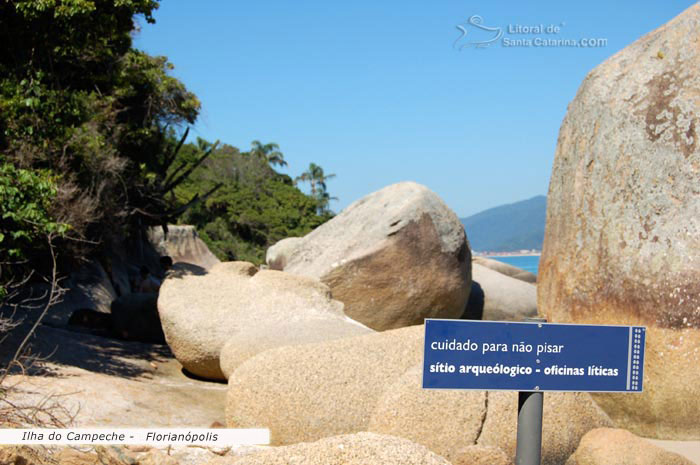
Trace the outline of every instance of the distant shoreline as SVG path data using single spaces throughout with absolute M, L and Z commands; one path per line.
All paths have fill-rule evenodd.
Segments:
M 491 257 L 501 257 L 530 256 L 541 256 L 541 252 L 535 252 L 529 251 L 531 252 L 498 252 L 480 253 L 474 252 L 474 256 Z

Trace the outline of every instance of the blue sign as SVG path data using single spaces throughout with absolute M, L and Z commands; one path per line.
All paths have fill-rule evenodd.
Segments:
M 619 392 L 642 392 L 642 384 L 646 328 L 634 326 L 581 325 L 528 322 L 502 322 L 426 319 L 425 324 L 425 338 L 423 376 L 423 389 L 465 389 L 488 390 Z

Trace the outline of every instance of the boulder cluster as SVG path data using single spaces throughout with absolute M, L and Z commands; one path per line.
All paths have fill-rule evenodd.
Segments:
M 700 440 L 700 143 L 700 5 L 695 5 L 668 23 L 638 40 L 590 72 L 570 105 L 560 131 L 549 190 L 545 239 L 538 276 L 485 257 L 472 257 L 466 233 L 459 219 L 432 190 L 412 182 L 397 183 L 368 195 L 304 237 L 285 239 L 269 248 L 263 267 L 241 261 L 220 263 L 188 227 L 175 227 L 170 243 L 155 230 L 150 240 L 177 261 L 156 293 L 129 297 L 119 290 L 130 286 L 118 254 L 107 269 L 93 264 L 86 274 L 95 282 L 81 287 L 79 274 L 67 300 L 102 313 L 112 312 L 111 323 L 118 333 L 142 340 L 164 338 L 183 368 L 194 376 L 226 383 L 226 427 L 269 427 L 273 448 L 207 459 L 209 465 L 300 464 L 369 464 L 504 465 L 514 463 L 518 396 L 513 392 L 425 390 L 421 387 L 425 318 L 517 321 L 537 315 L 555 323 L 646 325 L 647 329 L 643 394 L 545 393 L 542 459 L 543 465 L 690 464 L 688 460 L 642 438 Z M 0 463 L 39 463 L 23 448 L 0 447 Z M 101 319 L 86 311 L 71 318 L 99 326 Z M 55 318 L 67 320 L 67 313 L 58 311 Z
M 225 410 L 227 427 L 269 427 L 273 449 L 241 458 L 221 458 L 219 463 L 279 463 L 293 457 L 304 457 L 302 463 L 418 463 L 514 463 L 518 394 L 505 392 L 423 390 L 421 386 L 424 333 L 423 318 L 469 317 L 476 310 L 467 290 L 480 290 L 480 319 L 515 320 L 537 315 L 535 275 L 491 259 L 470 256 L 466 234 L 454 215 L 434 193 L 414 183 L 400 183 L 371 194 L 304 238 L 285 239 L 268 250 L 266 268 L 243 262 L 219 263 L 207 270 L 177 264 L 161 287 L 158 306 L 165 338 L 184 369 L 200 377 L 229 381 Z M 607 431 L 616 425 L 588 393 L 547 393 L 544 406 L 543 464 L 560 464 L 588 454 L 581 440 L 589 431 Z M 429 298 L 418 298 L 423 291 L 416 283 L 432 283 Z M 362 228 L 370 216 L 390 221 Z M 398 300 L 402 305 L 384 305 Z
M 697 143 L 700 109 L 697 91 L 700 86 L 700 7 L 696 5 L 603 63 L 587 76 L 563 121 L 549 191 L 545 242 L 538 277 L 485 257 L 471 257 L 466 235 L 456 216 L 428 188 L 412 183 L 396 184 L 369 195 L 305 237 L 285 240 L 268 249 L 267 264 L 272 271 L 256 271 L 248 264 L 224 264 L 244 271 L 226 278 L 215 268 L 207 275 L 175 278 L 164 285 L 159 307 L 166 338 L 189 371 L 228 379 L 226 418 L 228 427 L 268 426 L 275 449 L 236 463 L 272 463 L 290 457 L 314 457 L 328 463 L 366 463 L 344 455 L 350 447 L 359 458 L 369 454 L 381 463 L 400 463 L 374 449 L 380 443 L 388 451 L 403 450 L 411 463 L 513 463 L 517 404 L 515 392 L 433 391 L 421 389 L 423 320 L 429 317 L 516 320 L 539 315 L 551 322 L 647 325 L 644 394 L 638 395 L 547 393 L 544 398 L 543 464 L 689 463 L 685 458 L 659 448 L 635 434 L 666 439 L 700 438 L 699 372 L 700 279 L 700 147 Z M 176 290 L 194 282 L 188 298 Z M 205 323 L 191 314 L 206 314 Z

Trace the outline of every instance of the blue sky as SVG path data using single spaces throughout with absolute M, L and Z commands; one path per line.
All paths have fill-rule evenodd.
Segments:
M 340 199 L 330 206 L 337 212 L 358 198 L 397 181 L 414 180 L 436 191 L 459 216 L 467 216 L 497 205 L 514 202 L 547 192 L 559 127 L 567 107 L 587 72 L 627 45 L 676 16 L 695 2 L 675 0 L 562 2 L 421 0 L 355 0 L 351 2 L 264 0 L 252 2 L 163 0 L 153 26 L 142 21 L 133 45 L 151 54 L 168 56 L 175 67 L 174 73 L 202 100 L 202 112 L 192 134 L 247 149 L 253 139 L 278 143 L 290 165 L 285 172 L 296 177 L 313 161 L 338 177 L 328 182 L 328 192 Z M 504 46 L 504 39 L 607 39 L 603 47 Z M 502 38 L 479 49 L 469 43 L 487 41 L 496 35 L 467 22 L 474 15 L 480 15 L 484 27 L 501 28 Z M 507 29 L 519 26 L 559 26 L 558 34 L 513 34 Z M 468 32 L 462 40 L 459 24 Z

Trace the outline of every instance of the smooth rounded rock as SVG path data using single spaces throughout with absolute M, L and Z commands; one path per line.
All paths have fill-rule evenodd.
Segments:
M 321 319 L 309 321 L 285 321 L 272 324 L 261 324 L 247 331 L 239 333 L 230 340 L 223 346 L 220 356 L 220 366 L 224 376 L 228 379 L 238 366 L 254 355 L 269 349 L 284 346 L 289 346 L 319 342 L 373 333 L 374 331 L 361 324 L 347 318 L 345 319 Z
M 451 461 L 458 456 L 458 452 L 465 447 L 476 443 L 487 412 L 486 391 L 434 390 L 422 390 L 422 377 L 423 367 L 420 363 L 409 370 L 386 389 L 372 414 L 367 431 L 402 437 L 423 445 Z
M 419 363 L 423 356 L 424 327 L 420 325 L 319 343 L 283 347 L 265 351 L 249 359 L 237 368 L 230 377 L 226 411 L 227 426 L 235 428 L 269 427 L 273 446 L 315 440 L 329 436 L 366 431 L 372 414 L 385 390 L 409 368 Z
M 211 465 L 274 465 L 283 464 L 306 465 L 421 465 L 451 465 L 445 459 L 423 447 L 404 439 L 365 432 L 336 436 L 323 439 L 315 442 L 303 443 L 282 447 L 271 448 L 264 451 L 251 453 L 241 457 L 224 457 L 211 462 Z
M 700 231 L 700 94 L 700 5 L 694 5 L 663 26 L 647 34 L 590 72 L 572 101 L 561 128 L 549 187 L 546 231 L 538 278 L 538 309 L 549 321 L 591 324 L 627 324 L 647 326 L 643 394 L 601 394 L 593 396 L 617 424 L 640 435 L 665 439 L 700 439 Z
M 190 274 L 190 270 L 176 270 L 167 277 L 160 289 L 158 300 L 158 311 L 167 343 L 184 368 L 196 375 L 213 379 L 225 379 L 220 367 L 220 353 L 225 344 L 240 335 L 245 340 L 245 334 L 252 329 L 282 327 L 288 323 L 316 325 L 320 320 L 342 320 L 352 324 L 344 314 L 342 303 L 332 299 L 328 287 L 315 279 L 271 270 L 258 271 L 254 265 L 246 262 L 226 262 L 214 266 L 206 273 Z M 248 343 L 247 350 L 249 354 L 256 349 Z M 270 347 L 269 341 L 258 349 L 264 350 Z
M 353 203 L 338 215 L 302 238 L 273 247 L 268 257 L 271 268 L 284 262 L 284 271 L 317 278 L 329 285 L 335 298 L 343 302 L 348 316 L 376 330 L 384 330 L 423 323 L 425 318 L 457 318 L 462 315 L 470 287 L 470 254 L 464 229 L 458 218 L 437 195 L 424 186 L 411 182 L 401 182 L 377 191 Z
M 470 445 L 458 451 L 455 458 L 451 460 L 452 465 L 511 465 L 514 463 L 508 457 L 503 450 L 497 447 L 490 446 Z
M 510 460 L 514 460 L 516 443 L 518 394 L 514 392 L 496 391 L 475 391 L 423 390 L 421 381 L 422 367 L 418 365 L 409 370 L 386 390 L 380 399 L 370 421 L 368 430 L 407 438 L 425 446 L 452 461 L 460 457 L 460 450 L 472 445 L 496 447 L 504 451 Z M 564 462 L 576 448 L 582 436 L 593 428 L 612 426 L 610 419 L 593 401 L 587 393 L 548 393 L 544 395 L 544 423 L 542 445 L 542 465 L 558 465 Z
M 544 392 L 542 446 L 542 465 L 561 465 L 576 449 L 582 437 L 592 429 L 612 426 L 610 419 L 595 403 L 587 393 L 568 393 Z M 479 445 L 500 447 L 512 460 L 515 460 L 517 428 L 518 392 L 492 391 L 488 393 L 488 409 L 481 433 L 478 440 Z
M 471 318 L 478 318 L 493 321 L 521 321 L 525 318 L 537 316 L 537 289 L 535 285 L 508 276 L 474 262 L 472 268 L 473 295 L 465 312 Z M 475 299 L 480 293 L 484 297 L 480 299 Z
M 618 465 L 622 464 L 645 465 L 693 465 L 693 462 L 675 453 L 667 451 L 625 430 L 608 428 L 600 428 L 589 431 L 582 439 L 575 453 L 566 461 L 566 465 Z
M 286 238 L 279 241 L 267 249 L 266 254 L 266 263 L 270 269 L 277 270 L 283 270 L 287 264 L 287 261 L 290 255 L 303 239 L 295 236 L 290 238 Z
M 493 270 L 510 277 L 533 284 L 536 283 L 537 279 L 536 275 L 532 273 L 504 262 L 497 260 L 481 256 L 472 257 L 472 262 Z

